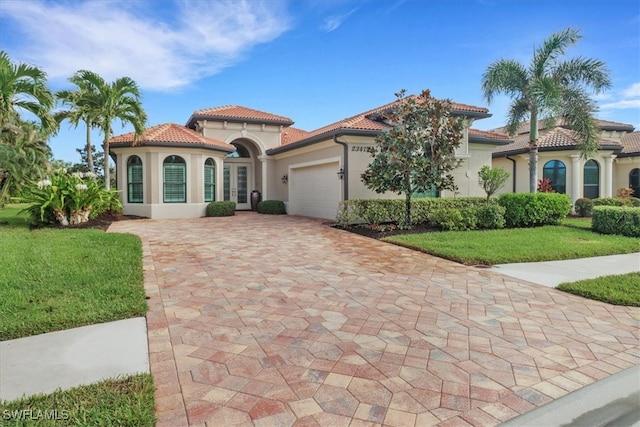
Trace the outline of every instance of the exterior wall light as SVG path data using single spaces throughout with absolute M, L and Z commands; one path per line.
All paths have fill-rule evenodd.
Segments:
M 288 182 L 288 175 L 286 174 L 282 176 L 281 180 L 283 184 L 287 184 Z
M 343 180 L 344 178 L 344 169 L 342 168 L 341 167 L 337 173 L 338 178 L 339 180 Z

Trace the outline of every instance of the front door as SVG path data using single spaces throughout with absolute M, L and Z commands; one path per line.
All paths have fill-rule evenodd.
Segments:
M 226 163 L 223 170 L 224 184 L 223 188 L 225 201 L 232 201 L 236 203 L 236 210 L 247 210 L 251 208 L 250 201 L 250 192 L 249 185 L 251 178 L 251 163 Z

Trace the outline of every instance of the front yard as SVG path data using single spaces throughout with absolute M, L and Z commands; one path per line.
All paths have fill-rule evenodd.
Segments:
M 30 230 L 24 216 L 19 214 L 24 205 L 9 205 L 0 211 L 0 341 L 7 340 L 93 324 L 146 315 L 147 308 L 143 282 L 141 242 L 137 236 L 120 234 L 108 234 L 103 231 L 91 229 L 42 229 Z M 8 402 L 0 402 L 0 424 L 10 426 L 40 425 L 45 426 L 87 425 L 98 426 L 126 425 L 153 426 L 155 422 L 152 377 L 148 374 L 140 374 L 44 395 L 37 395 Z

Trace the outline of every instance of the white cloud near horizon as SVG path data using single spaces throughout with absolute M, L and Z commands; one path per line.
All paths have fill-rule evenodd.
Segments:
M 171 21 L 163 21 L 159 15 L 153 15 L 155 4 L 143 2 L 84 1 L 80 2 L 46 2 L 37 0 L 27 2 L 5 1 L 0 12 L 0 18 L 12 20 L 20 30 L 22 44 L 10 47 L 22 56 L 15 62 L 29 62 L 43 69 L 51 79 L 65 80 L 79 69 L 90 69 L 110 81 L 123 76 L 131 77 L 144 89 L 164 91 L 181 88 L 201 78 L 213 75 L 241 60 L 243 55 L 254 46 L 273 40 L 289 29 L 290 21 L 283 2 L 248 0 L 178 0 L 170 5 L 175 7 L 175 12 L 167 15 Z
M 634 83 L 623 89 L 617 94 L 606 97 L 606 100 L 610 100 L 615 99 L 615 101 L 603 103 L 599 106 L 601 110 L 609 110 L 632 109 L 640 108 L 640 83 Z

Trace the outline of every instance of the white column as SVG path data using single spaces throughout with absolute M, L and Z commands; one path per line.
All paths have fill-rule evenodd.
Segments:
M 224 159 L 215 157 L 214 160 L 216 168 L 215 170 L 216 174 L 216 181 L 215 192 L 216 190 L 215 199 L 217 201 L 222 201 L 224 197 L 224 173 L 223 175 Z
M 572 169 L 571 197 L 572 206 L 575 206 L 575 201 L 583 195 L 580 189 L 582 181 L 581 179 L 581 168 L 580 155 L 571 155 Z
M 605 175 L 604 178 L 604 197 L 608 198 L 613 197 L 613 161 L 616 157 L 616 155 L 611 155 L 605 158 L 605 166 L 604 171 Z
M 268 195 L 268 168 L 271 162 L 267 161 L 269 160 L 267 156 L 262 155 L 258 157 L 261 162 L 261 175 L 262 186 L 261 190 L 262 196 L 262 200 L 269 200 Z

